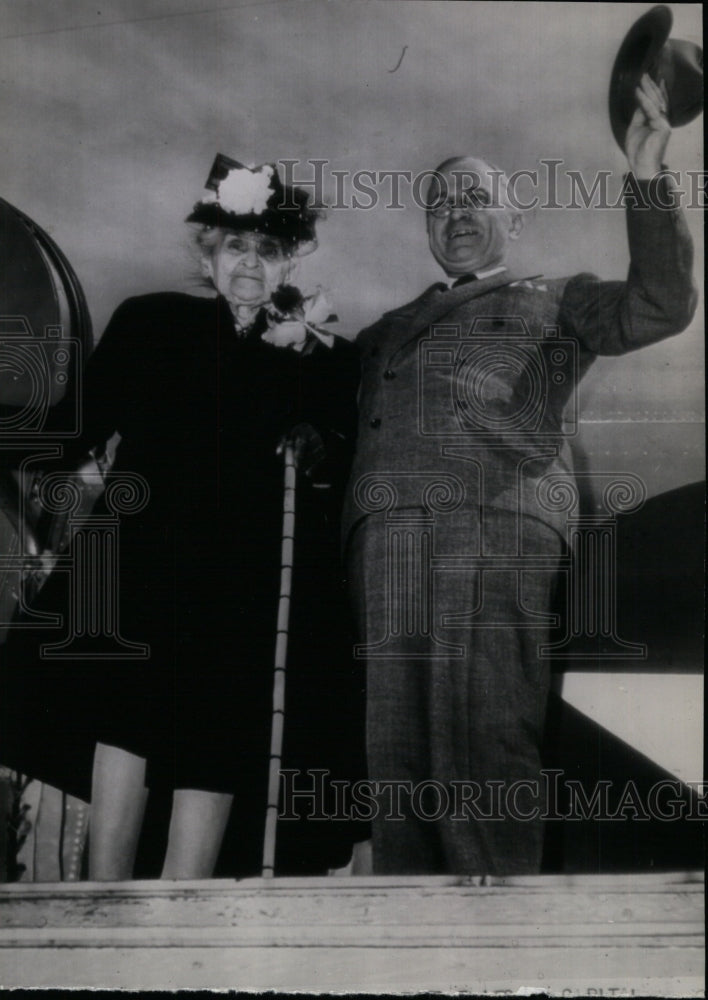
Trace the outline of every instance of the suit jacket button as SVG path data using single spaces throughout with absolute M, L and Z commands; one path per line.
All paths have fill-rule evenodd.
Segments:
M 388 381 L 390 381 L 396 378 L 396 373 L 393 369 L 388 369 L 383 373 L 383 378 Z
M 379 418 L 373 418 L 370 422 L 370 427 L 374 429 L 378 429 L 381 425 L 381 419 Z

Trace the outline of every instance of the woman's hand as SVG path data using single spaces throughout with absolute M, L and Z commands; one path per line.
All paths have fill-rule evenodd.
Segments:
M 276 454 L 281 455 L 287 446 L 293 447 L 295 466 L 298 471 L 310 478 L 316 469 L 324 460 L 326 455 L 323 439 L 317 430 L 311 425 L 307 423 L 302 423 L 295 426 L 288 434 L 283 436 L 276 450 Z
M 22 577 L 25 599 L 32 600 L 42 587 L 52 572 L 59 556 L 49 549 L 45 549 L 40 555 L 26 555 L 23 560 Z

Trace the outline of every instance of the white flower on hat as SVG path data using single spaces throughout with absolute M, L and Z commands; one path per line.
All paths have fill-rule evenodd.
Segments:
M 228 211 L 239 215 L 252 213 L 258 215 L 266 209 L 268 200 L 274 194 L 270 183 L 274 173 L 273 166 L 265 165 L 255 171 L 245 168 L 232 168 L 224 179 L 219 182 L 218 189 L 218 200 L 221 206 Z

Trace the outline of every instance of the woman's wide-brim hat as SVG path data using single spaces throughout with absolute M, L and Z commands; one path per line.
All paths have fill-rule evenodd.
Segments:
M 275 238 L 291 249 L 293 254 L 300 256 L 310 253 L 317 248 L 316 222 L 322 213 L 310 206 L 308 193 L 301 188 L 282 184 L 275 164 L 265 164 L 255 167 L 248 167 L 222 154 L 217 154 L 205 186 L 209 194 L 196 203 L 186 221 L 208 227 L 259 233 Z
M 703 108 L 703 66 L 702 49 L 692 42 L 668 38 L 674 21 L 670 9 L 662 4 L 654 7 L 637 20 L 625 37 L 619 50 L 612 71 L 609 94 L 609 109 L 613 136 L 624 151 L 627 129 L 637 106 L 635 91 L 644 72 L 658 85 L 664 82 L 667 99 L 667 118 L 672 128 L 685 125 L 699 115 Z

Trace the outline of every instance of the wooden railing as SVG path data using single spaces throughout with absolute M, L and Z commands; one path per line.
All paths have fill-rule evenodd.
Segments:
M 703 996 L 703 879 L 696 873 L 625 876 L 551 876 L 496 878 L 445 877 L 290 879 L 194 882 L 15 884 L 0 888 L 0 965 L 4 987 L 208 988 L 375 992 L 459 991 L 473 994 L 542 991 L 561 996 Z

